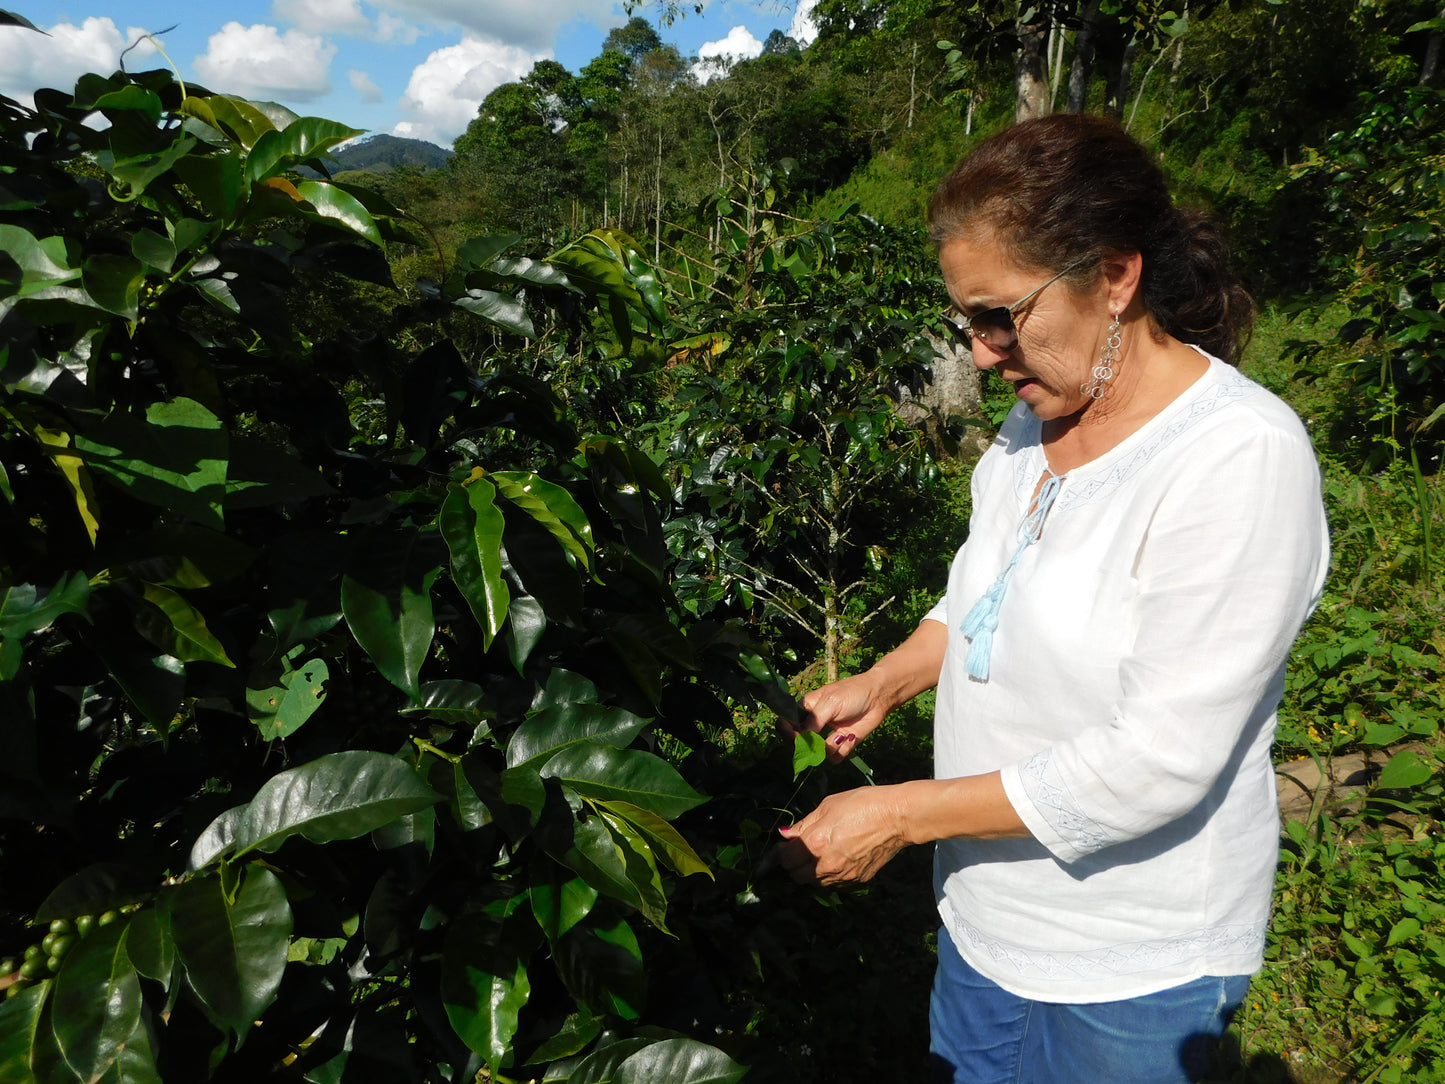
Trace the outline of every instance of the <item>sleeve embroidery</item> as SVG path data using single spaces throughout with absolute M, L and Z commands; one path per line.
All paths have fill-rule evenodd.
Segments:
M 1028 758 L 1020 767 L 1020 779 L 1029 798 L 1039 813 L 1061 837 L 1082 854 L 1088 854 L 1112 845 L 1116 840 L 1106 829 L 1084 813 L 1072 796 L 1052 760 L 1052 749 L 1046 749 Z

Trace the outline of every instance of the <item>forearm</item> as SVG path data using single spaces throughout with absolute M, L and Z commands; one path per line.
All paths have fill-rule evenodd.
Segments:
M 1005 793 L 1000 773 L 995 771 L 987 774 L 950 779 L 915 780 L 897 785 L 897 801 L 903 841 L 909 844 L 922 844 L 950 838 L 1013 838 L 1030 835 L 1029 831 Z
M 992 838 L 1021 837 L 1029 834 L 1006 797 L 998 772 L 986 775 L 945 780 L 922 780 L 888 786 L 862 787 L 828 796 L 815 810 L 796 824 L 782 828 L 779 861 L 797 880 L 814 880 L 826 885 L 870 880 L 903 846 L 957 837 Z

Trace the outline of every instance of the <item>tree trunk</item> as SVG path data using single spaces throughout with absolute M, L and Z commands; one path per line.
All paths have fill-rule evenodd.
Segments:
M 1049 37 L 1048 62 L 1049 94 L 1049 111 L 1053 112 L 1057 100 L 1058 90 L 1062 69 L 1062 62 L 1065 44 L 1066 32 L 1057 22 L 1051 25 Z
M 1030 24 L 1017 23 L 1017 33 L 1020 45 L 1016 70 L 1016 123 L 1046 115 L 1049 107 L 1045 51 L 1048 35 L 1048 21 L 1041 18 L 1037 22 Z
M 655 179 L 655 228 L 654 259 L 655 263 L 660 263 L 661 211 L 662 194 L 661 185 L 663 146 L 663 138 L 662 129 L 659 127 Z
M 1107 111 L 1114 119 L 1122 121 L 1124 109 L 1132 78 L 1132 70 L 1137 50 L 1137 43 L 1131 40 L 1125 48 L 1116 84 L 1107 104 Z
M 1425 54 L 1422 64 L 1419 85 L 1424 86 L 1431 85 L 1435 80 L 1438 74 L 1442 47 L 1442 40 L 1445 36 L 1438 30 L 1434 30 L 1429 33 Z M 1445 8 L 1442 8 L 1438 17 L 1445 20 Z
M 1076 35 L 1073 60 L 1071 66 L 1068 84 L 1066 110 L 1071 113 L 1082 113 L 1087 105 L 1089 85 L 1092 77 L 1095 57 L 1095 37 L 1097 18 L 1101 0 L 1089 0 L 1082 16 L 1082 24 Z
M 910 130 L 913 126 L 916 97 L 916 85 L 917 63 L 918 44 L 915 40 L 912 46 L 912 61 L 910 69 L 910 89 L 906 128 Z

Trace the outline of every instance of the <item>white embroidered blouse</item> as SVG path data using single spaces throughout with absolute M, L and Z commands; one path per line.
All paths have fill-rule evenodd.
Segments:
M 1328 563 L 1328 539 L 1315 456 L 1301 421 L 1276 397 L 1218 359 L 1184 395 L 1108 454 L 1066 474 L 1036 542 L 1022 553 L 1000 607 L 987 680 L 969 677 L 961 622 L 1018 548 L 1018 528 L 1046 466 L 1039 421 L 1020 403 L 974 471 L 970 536 L 953 561 L 946 596 L 927 616 L 950 629 L 937 697 L 934 752 L 939 779 L 1001 770 L 1006 794 L 1033 836 L 1009 840 L 946 839 L 936 846 L 935 887 L 942 920 L 963 956 L 978 970 L 1017 995 L 1059 1002 L 1093 1002 L 1144 995 L 1206 975 L 1247 974 L 1260 967 L 1280 831 L 1270 750 L 1289 648 L 1322 589 Z

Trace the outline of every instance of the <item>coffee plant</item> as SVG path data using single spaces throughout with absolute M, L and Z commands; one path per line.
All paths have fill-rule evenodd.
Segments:
M 686 1032 L 697 1020 L 670 985 L 686 982 L 673 898 L 714 873 L 682 831 L 705 801 L 710 735 L 731 723 L 723 698 L 784 701 L 772 672 L 733 625 L 690 618 L 672 595 L 660 505 L 670 489 L 651 459 L 616 438 L 577 434 L 551 390 L 512 361 L 567 313 L 630 331 L 656 319 L 647 288 L 616 234 L 580 239 L 553 262 L 503 255 L 514 239 L 475 239 L 449 260 L 445 279 L 396 295 L 383 248 L 423 243 L 385 200 L 325 175 L 319 158 L 356 132 L 340 124 L 183 85 L 167 72 L 117 73 L 37 93 L 33 109 L 0 99 L 0 863 L 0 949 L 12 954 L 0 1010 L 0 1079 L 17 1082 L 254 1080 L 357 1081 L 737 1081 L 744 1067 Z

